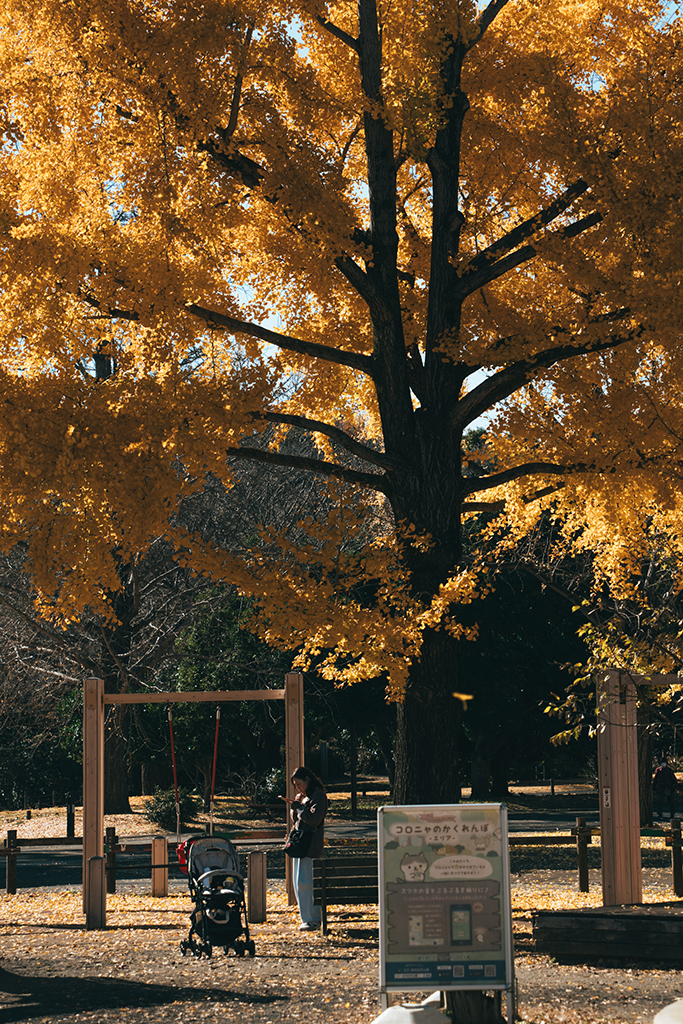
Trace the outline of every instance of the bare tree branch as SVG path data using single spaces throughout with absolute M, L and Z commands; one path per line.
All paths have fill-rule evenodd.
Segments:
M 493 502 L 466 502 L 461 507 L 462 513 L 477 512 L 496 512 L 496 513 L 504 511 L 507 503 L 503 500 Z
M 223 136 L 225 139 L 230 140 L 234 134 L 237 126 L 243 86 L 243 70 L 249 48 L 250 47 L 254 29 L 254 24 L 250 23 L 245 36 L 244 47 L 244 52 L 240 64 L 240 69 L 236 76 L 230 108 L 230 115 L 227 127 L 224 131 Z
M 467 502 L 462 505 L 462 512 L 500 512 L 504 511 L 506 504 L 505 499 L 493 502 Z M 531 504 L 532 502 L 564 488 L 567 485 L 563 482 L 558 484 L 545 487 L 537 490 L 530 495 L 523 496 L 522 500 L 524 504 Z
M 227 450 L 226 454 L 231 458 L 252 460 L 288 468 L 308 470 L 312 472 L 368 487 L 383 493 L 388 493 L 390 486 L 388 479 L 385 475 L 365 473 L 346 468 L 330 462 L 299 456 L 289 455 L 248 447 L 242 447 Z
M 553 347 L 505 367 L 478 385 L 459 402 L 452 415 L 452 424 L 455 429 L 463 429 L 497 403 L 505 399 L 544 370 L 565 359 L 610 350 L 634 340 L 645 330 L 645 325 L 637 325 L 634 329 L 623 335 L 611 336 L 603 341 L 588 343 L 579 347 L 569 344 Z M 607 322 L 609 317 L 616 314 L 606 314 L 590 323 L 595 325 Z M 623 316 L 628 315 L 628 311 L 623 311 Z
M 373 370 L 371 357 L 363 354 L 348 352 L 333 347 L 305 341 L 287 335 L 283 335 L 259 325 L 239 320 L 226 314 L 207 309 L 194 303 L 186 307 L 189 312 L 208 323 L 227 328 L 235 332 L 257 338 L 278 348 L 321 359 L 341 365 L 345 365 L 372 376 Z
M 313 420 L 303 416 L 270 412 L 253 412 L 253 418 L 279 424 L 288 424 L 304 430 L 322 434 L 329 437 L 358 458 L 387 470 L 403 468 L 399 462 L 387 455 L 351 438 L 344 430 L 321 421 Z
M 458 296 L 462 301 L 478 289 L 487 285 L 534 258 L 538 253 L 538 249 L 534 245 L 529 244 L 486 267 L 472 272 L 466 272 L 460 280 L 460 284 L 458 288 Z M 558 233 L 566 238 L 572 238 L 601 222 L 604 217 L 598 212 L 594 212 L 579 220 L 566 226 Z
M 464 482 L 464 490 L 466 494 L 479 493 L 513 481 L 522 477 L 537 474 L 563 475 L 588 467 L 570 466 L 563 466 L 556 463 L 549 463 L 539 462 L 537 463 L 527 463 L 484 477 L 469 479 Z
M 517 564 L 523 569 L 542 583 L 546 587 L 554 591 L 571 603 L 579 612 L 587 620 L 598 627 L 602 628 L 604 624 L 600 616 L 596 610 L 586 611 L 586 609 L 582 604 L 577 602 L 577 598 L 576 594 L 572 594 L 564 588 L 558 585 L 535 569 L 529 562 L 522 560 Z
M 265 174 L 261 167 L 252 159 L 234 150 L 227 152 L 223 151 L 221 142 L 210 139 L 197 143 L 197 150 L 208 154 L 214 162 L 227 171 L 234 175 L 238 175 L 245 186 L 252 189 L 258 187 L 265 178 Z
M 335 265 L 367 304 L 375 320 L 379 322 L 387 322 L 391 318 L 383 298 L 371 282 L 366 272 L 348 255 L 344 255 L 335 259 Z
M 8 599 L 4 594 L 0 591 L 0 601 L 36 632 L 45 636 L 57 646 L 67 651 L 85 668 L 91 669 L 96 668 L 96 662 L 83 657 L 81 652 L 75 648 L 68 635 L 59 630 L 52 629 L 43 621 L 26 614 L 22 609 Z
M 474 37 L 468 41 L 467 48 L 469 50 L 473 48 L 493 22 L 501 10 L 505 7 L 509 0 L 492 0 L 481 14 L 478 25 L 478 30 Z
M 584 180 L 580 178 L 571 185 L 547 207 L 525 221 L 519 224 L 472 259 L 463 273 L 463 276 L 486 268 L 506 253 L 516 248 L 540 228 L 549 224 L 569 208 L 577 198 L 588 190 L 589 186 Z
M 348 33 L 320 15 L 316 15 L 316 20 L 323 28 L 338 39 L 343 42 L 357 53 L 359 52 L 359 41 Z

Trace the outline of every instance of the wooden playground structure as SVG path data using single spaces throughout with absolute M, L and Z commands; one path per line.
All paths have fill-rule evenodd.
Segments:
M 620 670 L 606 670 L 597 676 L 598 734 L 598 760 L 603 903 L 604 907 L 632 905 L 642 902 L 642 882 L 636 718 L 636 694 L 638 686 L 667 687 L 682 680 L 674 675 L 636 676 Z M 286 770 L 287 778 L 304 759 L 303 706 L 303 677 L 301 673 L 287 673 L 284 688 L 275 690 L 166 692 L 105 694 L 103 680 L 89 677 L 84 683 L 83 730 L 83 907 L 90 928 L 100 928 L 106 925 L 106 891 L 104 845 L 104 734 L 105 710 L 108 705 L 135 703 L 221 702 L 251 700 L 285 700 Z M 577 820 L 577 828 L 571 831 L 577 836 L 579 859 L 587 876 L 584 844 L 589 841 L 590 830 Z M 681 885 L 681 857 L 677 848 L 674 874 L 676 895 Z M 15 862 L 17 852 L 8 840 L 8 847 L 1 851 Z M 291 871 L 287 863 L 287 888 L 292 900 Z M 677 833 L 670 842 L 677 847 L 682 842 Z
M 304 754 L 303 713 L 303 675 L 299 673 L 286 673 L 284 688 L 276 690 L 161 692 L 112 694 L 104 693 L 104 681 L 93 676 L 84 681 L 83 735 L 83 907 L 89 928 L 103 928 L 106 924 L 106 897 L 104 839 L 104 739 L 105 707 L 109 705 L 139 703 L 217 702 L 255 700 L 285 700 L 285 720 L 286 778 L 290 777 L 295 768 L 303 763 Z M 291 897 L 291 868 L 287 863 L 287 887 Z

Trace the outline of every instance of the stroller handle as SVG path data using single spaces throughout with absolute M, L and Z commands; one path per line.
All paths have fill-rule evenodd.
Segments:
M 203 873 L 197 880 L 198 883 L 203 881 L 216 875 L 223 875 L 238 879 L 240 882 L 244 882 L 244 877 L 239 872 L 223 869 L 212 869 Z

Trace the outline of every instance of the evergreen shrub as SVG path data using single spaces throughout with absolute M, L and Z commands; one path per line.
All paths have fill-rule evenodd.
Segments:
M 152 823 L 168 831 L 174 831 L 176 827 L 175 789 L 171 788 L 166 790 L 157 789 L 144 806 L 145 818 Z M 194 818 L 198 811 L 200 802 L 199 798 L 184 788 L 180 788 L 178 793 L 180 810 L 181 823 L 186 822 Z

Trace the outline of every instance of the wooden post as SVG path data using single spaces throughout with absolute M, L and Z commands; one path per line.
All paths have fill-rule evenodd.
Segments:
M 86 930 L 100 930 L 106 928 L 106 903 L 105 880 L 105 856 L 94 856 L 89 859 L 87 866 L 88 882 L 87 890 L 88 894 L 88 901 L 86 907 Z
M 598 707 L 598 762 L 599 776 L 603 906 L 642 903 L 642 887 L 636 723 L 636 696 L 635 685 L 628 675 L 616 669 L 598 673 L 596 684 Z
M 285 712 L 286 734 L 286 773 L 288 794 L 290 794 L 290 778 L 296 767 L 303 765 L 304 761 L 303 693 L 303 674 L 294 672 L 285 674 Z M 290 858 L 285 856 L 285 873 L 288 901 L 290 905 L 296 903 L 292 878 L 292 867 Z M 286 805 L 287 829 L 291 823 L 289 817 L 289 805 Z
M 86 914 L 91 903 L 89 892 L 90 876 L 88 865 L 92 857 L 103 857 L 104 806 L 104 682 L 97 678 L 89 678 L 84 681 L 83 757 L 83 909 Z M 100 906 L 100 895 L 94 894 L 94 905 Z M 96 873 L 93 877 L 99 884 L 100 875 Z M 104 890 L 104 870 L 100 880 Z
M 16 894 L 17 888 L 17 856 L 16 852 L 10 852 L 17 849 L 17 829 L 7 830 L 7 847 L 8 849 L 6 861 L 6 894 Z
M 683 852 L 681 848 L 681 837 L 682 835 L 680 819 L 671 819 L 672 846 L 671 849 L 674 894 L 679 897 L 683 895 Z
M 105 831 L 106 866 L 105 870 L 106 876 L 106 889 L 107 893 L 114 894 L 116 890 L 116 836 L 114 827 L 107 827 Z
M 248 854 L 248 895 L 247 916 L 249 923 L 262 923 L 266 921 L 267 906 L 266 899 L 267 888 L 266 883 L 266 853 L 262 851 L 253 851 Z
M 579 885 L 579 892 L 589 892 L 588 855 L 588 844 L 590 837 L 590 831 L 586 829 L 586 818 L 576 817 L 577 852 Z
M 355 820 L 357 813 L 357 739 L 355 722 L 352 722 L 350 730 L 350 785 L 351 807 L 351 818 Z
M 324 858 L 318 861 L 320 868 L 320 878 L 321 892 L 320 896 L 321 904 L 321 915 L 322 931 L 323 937 L 327 935 L 327 873 L 327 864 Z
M 153 836 L 151 853 L 152 861 L 152 897 L 164 897 L 168 896 L 168 841 L 166 836 L 161 835 Z

